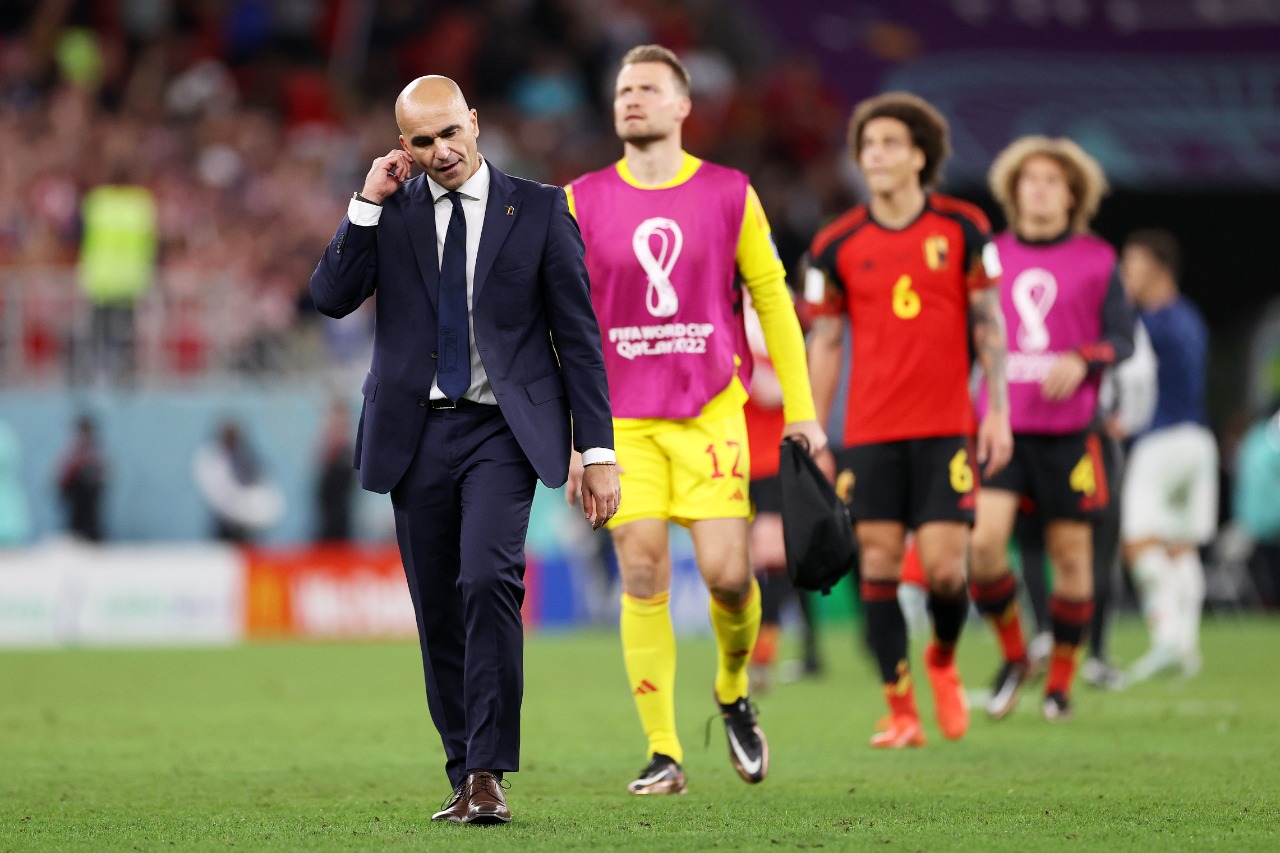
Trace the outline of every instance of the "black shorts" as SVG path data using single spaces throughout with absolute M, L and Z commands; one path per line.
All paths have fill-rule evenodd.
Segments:
M 968 436 L 945 436 L 858 445 L 837 452 L 837 492 L 848 502 L 854 521 L 896 521 L 913 530 L 928 522 L 955 521 L 972 525 L 974 517 L 976 474 L 973 466 L 971 440 Z
M 1043 520 L 1073 520 L 1092 521 L 1111 501 L 1102 439 L 1092 430 L 1064 435 L 1018 434 L 1014 436 L 1013 455 L 1008 465 L 992 477 L 983 479 L 982 487 L 1007 491 L 1020 495 L 1031 503 L 1025 508 Z
M 749 492 L 756 514 L 771 513 L 781 513 L 782 502 L 781 495 L 780 477 L 776 475 L 751 480 Z

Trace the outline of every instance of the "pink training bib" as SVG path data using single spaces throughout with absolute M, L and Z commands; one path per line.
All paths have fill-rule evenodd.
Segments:
M 1093 370 L 1068 400 L 1046 401 L 1040 387 L 1055 360 L 1064 353 L 1098 340 L 1101 334 L 1103 307 L 1116 264 L 1115 250 L 1096 236 L 1081 234 L 1056 243 L 1032 244 L 1021 242 L 1008 231 L 994 237 L 1003 268 L 1001 299 L 1008 337 L 1007 371 L 1010 400 L 1010 422 L 1013 433 L 1065 434 L 1085 429 L 1094 417 L 1101 374 Z M 987 403 L 985 378 L 979 394 L 978 409 L 985 414 Z
M 734 355 L 748 363 L 739 289 L 735 286 L 736 252 L 744 214 L 748 180 L 743 173 L 703 161 L 687 181 L 669 188 L 643 189 L 624 182 L 615 165 L 583 176 L 572 184 L 577 219 L 585 241 L 593 304 L 600 324 L 613 413 L 618 418 L 687 418 L 699 415 L 704 405 L 729 385 L 735 370 Z

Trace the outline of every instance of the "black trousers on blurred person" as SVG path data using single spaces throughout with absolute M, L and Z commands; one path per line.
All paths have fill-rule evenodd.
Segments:
M 410 468 L 391 492 L 399 547 L 417 619 L 429 710 L 444 745 L 448 778 L 456 789 L 464 781 L 468 770 L 513 771 L 519 770 L 520 714 L 523 689 L 523 631 L 521 608 L 524 598 L 525 540 L 536 482 L 536 473 L 496 405 L 430 411 Z
M 95 305 L 92 311 L 91 326 L 90 361 L 80 379 L 93 378 L 89 374 L 95 369 L 103 371 L 108 379 L 114 382 L 132 382 L 135 376 L 137 363 L 135 307 L 132 302 Z
M 316 510 L 318 519 L 315 535 L 317 542 L 344 542 L 350 540 L 353 534 L 352 505 L 356 481 L 356 471 L 350 466 L 351 450 L 347 446 L 336 451 L 322 462 L 316 490 Z
M 761 595 L 762 625 L 778 628 L 782 621 L 782 612 L 788 601 L 794 599 L 798 607 L 803 652 L 802 663 L 804 675 L 814 675 L 821 671 L 821 662 L 818 645 L 816 608 L 808 593 L 793 586 L 785 572 L 756 572 Z

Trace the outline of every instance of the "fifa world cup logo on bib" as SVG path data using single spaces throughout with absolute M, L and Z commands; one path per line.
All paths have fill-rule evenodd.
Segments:
M 1051 272 L 1041 268 L 1031 268 L 1020 273 L 1012 284 L 1011 291 L 1012 303 L 1019 316 L 1020 326 L 1017 336 L 1019 347 L 1023 352 L 1036 353 L 1045 351 L 1050 345 L 1050 335 L 1045 321 L 1056 300 L 1058 284 Z
M 672 317 L 679 309 L 679 299 L 670 279 L 670 274 L 681 252 L 683 241 L 683 234 L 678 224 L 670 218 L 655 217 L 646 220 L 639 225 L 633 235 L 633 252 L 647 275 L 646 306 L 650 314 L 656 317 Z M 657 237 L 657 252 L 654 251 L 654 241 Z

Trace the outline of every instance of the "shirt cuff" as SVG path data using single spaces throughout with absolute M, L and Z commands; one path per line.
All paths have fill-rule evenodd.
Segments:
M 347 218 L 351 224 L 361 226 L 376 226 L 379 222 L 382 209 L 380 205 L 362 201 L 353 198 L 349 201 Z
M 610 463 L 616 464 L 616 455 L 614 449 L 604 448 L 589 448 L 582 452 L 582 463 L 585 467 L 593 464 Z

